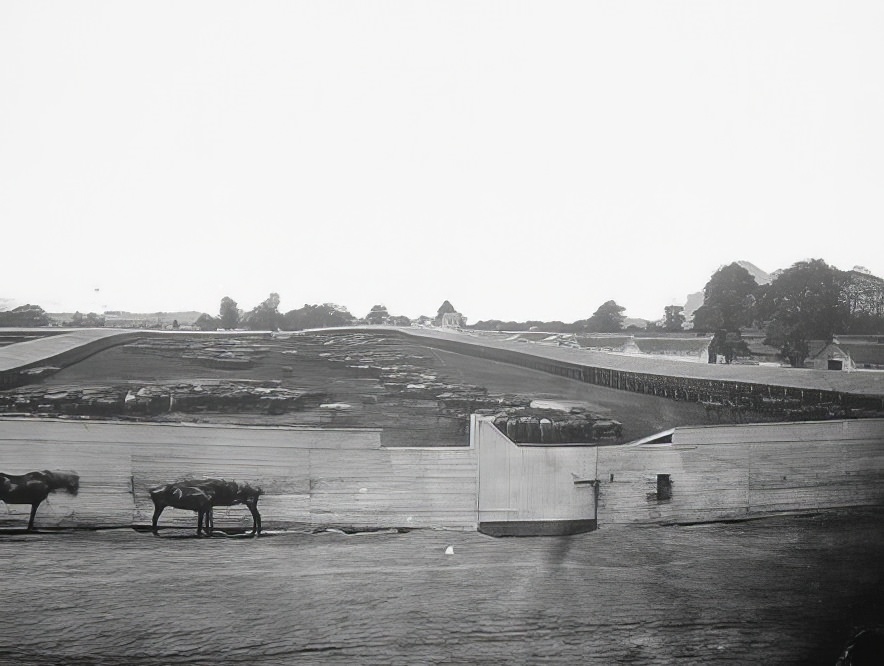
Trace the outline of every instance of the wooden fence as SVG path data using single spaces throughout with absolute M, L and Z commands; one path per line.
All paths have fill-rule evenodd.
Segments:
M 75 526 L 106 527 L 150 524 L 153 507 L 147 491 L 151 486 L 185 477 L 219 477 L 259 484 L 266 492 L 259 504 L 266 528 L 335 526 L 351 528 L 424 527 L 476 529 L 476 456 L 473 447 L 441 448 L 383 448 L 379 429 L 273 428 L 171 424 L 140 424 L 84 421 L 0 419 L 0 471 L 16 474 L 39 469 L 76 470 L 82 478 L 78 497 L 55 493 L 38 511 L 36 526 Z M 216 511 L 217 527 L 251 526 L 249 514 L 243 506 Z M 12 505 L 0 517 L 1 526 L 26 524 L 28 506 Z M 192 513 L 168 509 L 160 524 L 195 525 Z
M 393 527 L 479 529 L 495 534 L 551 534 L 576 532 L 619 523 L 694 522 L 862 505 L 884 505 L 884 419 L 690 427 L 678 428 L 660 441 L 618 446 L 564 445 L 519 445 L 506 438 L 488 417 L 473 416 L 470 446 L 439 448 L 385 448 L 378 429 L 297 428 L 128 423 L 41 419 L 0 419 L 0 471 L 16 474 L 39 469 L 73 470 L 81 474 L 80 495 L 53 494 L 37 513 L 37 527 L 110 527 L 149 524 L 153 508 L 147 491 L 151 486 L 189 476 L 213 476 L 261 484 L 266 492 L 259 505 L 267 528 L 330 527 L 365 529 Z M 217 510 L 218 527 L 250 527 L 250 518 L 243 506 Z M 25 526 L 28 506 L 7 505 L 0 513 L 0 526 Z M 193 526 L 193 513 L 168 509 L 161 520 L 163 525 Z

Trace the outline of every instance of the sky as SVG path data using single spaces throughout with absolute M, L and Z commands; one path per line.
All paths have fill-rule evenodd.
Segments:
M 339 302 L 359 317 L 380 302 L 393 314 L 432 315 L 446 298 L 472 322 L 482 319 L 575 321 L 613 298 L 632 317 L 654 319 L 704 286 L 717 267 L 744 259 L 769 272 L 814 257 L 845 270 L 859 264 L 884 277 L 884 3 L 796 1 L 424 2 L 217 2 L 51 2 L 6 0 L 0 8 L 0 298 L 39 304 L 49 311 L 203 311 L 215 314 L 224 295 L 247 311 L 276 291 L 282 312 L 310 303 Z

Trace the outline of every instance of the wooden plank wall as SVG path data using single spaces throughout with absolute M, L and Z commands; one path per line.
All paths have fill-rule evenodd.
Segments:
M 471 447 L 387 449 L 381 446 L 379 429 L 256 428 L 169 424 L 141 424 L 42 419 L 0 419 L 0 471 L 16 474 L 38 469 L 70 469 L 82 475 L 80 496 L 54 495 L 38 512 L 36 525 L 100 527 L 150 523 L 152 508 L 147 491 L 150 486 L 188 476 L 217 476 L 260 484 L 266 492 L 260 504 L 266 527 L 439 527 L 474 529 L 479 520 L 578 520 L 595 518 L 592 487 L 573 483 L 577 480 L 599 479 L 598 524 L 640 522 L 690 522 L 830 507 L 884 504 L 884 420 L 717 426 L 675 429 L 672 445 L 654 445 L 543 447 L 514 445 L 487 420 L 474 416 Z M 218 526 L 248 527 L 251 519 L 241 506 L 217 512 Z M 28 506 L 2 506 L 0 526 L 25 525 Z M 672 475 L 672 498 L 664 501 L 656 497 L 657 473 Z M 167 510 L 162 524 L 193 525 L 192 513 Z
M 582 520 L 594 518 L 594 491 L 591 485 L 574 485 L 576 480 L 595 479 L 596 446 L 532 446 L 515 444 L 496 428 L 490 420 L 474 416 L 472 430 L 479 456 L 479 522 L 518 521 Z
M 73 469 L 81 475 L 80 497 L 50 496 L 51 505 L 39 509 L 37 526 L 100 526 L 149 525 L 153 510 L 147 491 L 151 486 L 189 476 L 215 476 L 258 484 L 266 491 L 259 504 L 265 528 L 334 526 L 357 528 L 410 527 L 441 527 L 472 530 L 476 528 L 477 460 L 473 447 L 386 449 L 381 446 L 379 429 L 257 428 L 172 424 L 134 424 L 20 419 L 0 420 L 0 471 L 20 473 L 37 469 Z M 251 527 L 251 518 L 243 506 L 216 510 L 217 527 Z M 160 525 L 195 526 L 194 513 L 167 509 Z M 12 506 L 6 522 L 20 526 L 28 507 Z
M 56 429 L 22 428 L 7 422 L 0 422 L 0 471 L 11 474 L 20 474 L 43 469 L 76 471 L 80 476 L 80 489 L 76 498 L 63 492 L 50 494 L 47 500 L 39 507 L 35 521 L 35 527 L 60 527 L 126 525 L 131 523 L 133 509 L 129 450 L 112 442 L 91 440 L 91 432 L 78 423 L 68 423 L 61 436 Z M 0 527 L 22 527 L 27 525 L 30 505 L 8 505 L 3 502 L 0 506 Z
M 599 472 L 600 485 L 599 524 L 666 521 L 685 522 L 735 518 L 787 511 L 804 511 L 822 508 L 867 505 L 884 505 L 884 419 L 786 423 L 676 428 L 671 445 L 600 447 Z M 656 498 L 657 474 L 671 474 L 672 498 L 660 501 Z

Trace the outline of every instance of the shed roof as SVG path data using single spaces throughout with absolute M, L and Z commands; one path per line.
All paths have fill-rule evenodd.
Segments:
M 853 362 L 858 365 L 880 365 L 884 366 L 884 344 L 856 343 L 847 343 L 841 342 L 838 346 L 843 350 L 849 354 Z
M 707 349 L 711 342 L 711 338 L 674 338 L 657 337 L 653 338 L 635 338 L 635 343 L 641 352 L 648 353 L 686 353 L 690 352 L 701 353 Z

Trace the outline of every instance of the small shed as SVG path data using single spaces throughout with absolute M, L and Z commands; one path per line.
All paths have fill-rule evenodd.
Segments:
M 849 353 L 842 349 L 839 345 L 834 342 L 818 341 L 809 342 L 810 352 L 804 363 L 805 368 L 842 371 L 856 369 Z

